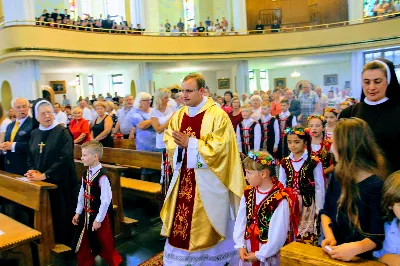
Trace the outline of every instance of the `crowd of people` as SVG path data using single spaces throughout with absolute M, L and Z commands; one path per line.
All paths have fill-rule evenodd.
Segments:
M 143 91 L 136 96 L 101 95 L 79 100 L 74 107 L 65 96 L 62 104 L 56 103 L 52 105 L 46 100 L 40 99 L 31 103 L 21 97 L 11 102 L 15 117 L 6 118 L 4 110 L 0 108 L 1 149 L 4 157 L 6 171 L 26 176 L 31 181 L 45 180 L 58 185 L 58 192 L 50 195 L 56 242 L 68 244 L 74 234 L 71 222 L 79 227 L 85 240 L 74 241 L 80 265 L 87 259 L 95 260 L 88 247 L 95 236 L 86 229 L 99 230 L 97 245 L 104 246 L 105 253 L 97 246 L 96 253 L 105 258 L 110 265 L 118 265 L 122 260 L 110 243 L 110 232 L 102 227 L 110 228 L 107 212 L 110 202 L 110 185 L 96 173 L 106 176 L 99 163 L 103 147 L 113 147 L 114 138 L 135 139 L 137 150 L 162 152 L 162 172 L 146 169 L 141 170 L 142 179 L 163 184 L 164 205 L 160 215 L 164 225 L 161 234 L 167 237 L 163 257 L 165 265 L 189 264 L 202 265 L 279 265 L 279 250 L 286 244 L 293 241 L 320 247 L 333 259 L 348 261 L 357 256 L 370 260 L 375 259 L 392 266 L 400 262 L 400 171 L 397 155 L 400 148 L 397 139 L 400 133 L 399 108 L 400 87 L 392 63 L 382 58 L 365 64 L 362 75 L 363 88 L 360 102 L 348 97 L 348 90 L 330 90 L 326 97 L 320 88 L 305 80 L 297 89 L 277 88 L 272 92 L 254 91 L 252 95 L 240 95 L 226 91 L 222 97 L 211 94 L 203 77 L 197 73 L 184 77 L 182 84 L 158 89 L 153 96 Z M 82 160 L 89 168 L 79 193 L 70 193 L 77 187 L 73 164 L 73 143 L 82 145 Z M 96 200 L 99 210 L 87 210 L 86 201 L 95 199 L 101 191 L 86 188 L 100 182 L 102 197 Z M 90 220 L 83 219 L 80 214 L 93 211 L 97 214 Z M 72 198 L 79 194 L 78 203 Z
M 54 9 L 54 12 L 50 13 L 45 9 L 40 17 L 36 18 L 36 25 L 41 26 L 45 26 L 59 28 L 82 31 L 103 31 L 113 33 L 136 34 L 141 34 L 146 29 L 142 29 L 141 24 L 137 24 L 135 28 L 133 24 L 129 25 L 127 21 L 121 16 L 121 21 L 119 24 L 113 20 L 109 14 L 106 19 L 103 19 L 101 14 L 100 18 L 96 19 L 89 14 L 85 14 L 84 18 L 78 17 L 75 21 L 68 13 L 68 9 L 64 9 L 64 13 L 59 13 L 58 9 Z

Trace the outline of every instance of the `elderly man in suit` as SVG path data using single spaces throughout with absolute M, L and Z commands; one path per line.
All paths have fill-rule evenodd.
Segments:
M 12 106 L 15 112 L 16 116 L 16 120 L 10 124 L 8 126 L 6 131 L 5 140 L 0 146 L 0 148 L 5 154 L 5 171 L 12 173 L 22 175 L 26 173 L 28 169 L 27 162 L 27 156 L 29 148 L 29 142 L 31 134 L 32 128 L 32 118 L 28 116 L 29 108 L 29 101 L 23 98 L 18 98 L 12 101 Z
M 286 89 L 284 96 L 288 99 L 290 104 L 289 111 L 289 112 L 297 118 L 301 113 L 301 105 L 299 100 L 293 98 L 293 91 L 290 89 Z

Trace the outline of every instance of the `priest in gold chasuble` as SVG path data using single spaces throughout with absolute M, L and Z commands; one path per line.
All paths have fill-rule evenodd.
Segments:
M 233 127 L 228 116 L 221 108 L 216 106 L 213 100 L 204 96 L 205 79 L 199 74 L 191 74 L 184 79 L 181 87 L 185 106 L 178 110 L 171 119 L 168 129 L 165 133 L 164 138 L 169 158 L 172 163 L 174 173 L 168 191 L 161 213 L 161 218 L 163 222 L 162 235 L 167 237 L 164 253 L 164 265 L 237 265 L 238 257 L 233 240 L 233 226 L 240 200 L 244 190 L 245 182 Z

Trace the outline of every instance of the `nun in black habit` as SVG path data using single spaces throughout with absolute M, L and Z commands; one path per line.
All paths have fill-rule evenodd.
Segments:
M 362 93 L 360 102 L 343 110 L 338 118 L 345 118 L 356 117 L 365 120 L 371 128 L 375 136 L 376 141 L 384 153 L 388 163 L 389 173 L 400 170 L 400 160 L 398 159 L 400 151 L 400 88 L 393 63 L 385 59 L 376 59 L 369 62 L 364 66 L 362 76 Z
M 72 246 L 72 238 L 74 234 L 74 229 L 71 220 L 75 213 L 74 209 L 76 204 L 78 184 L 73 156 L 73 140 L 67 129 L 60 125 L 55 121 L 53 107 L 47 100 L 43 100 L 36 103 L 34 107 L 34 115 L 39 124 L 38 128 L 32 131 L 31 138 L 29 143 L 28 164 L 28 171 L 24 176 L 33 181 L 44 181 L 57 185 L 57 189 L 49 191 L 55 239 L 56 243 L 64 244 L 68 246 Z

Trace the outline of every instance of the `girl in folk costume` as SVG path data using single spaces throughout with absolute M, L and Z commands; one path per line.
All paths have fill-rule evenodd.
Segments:
M 291 114 L 288 110 L 290 106 L 289 100 L 285 98 L 283 99 L 282 99 L 280 104 L 281 106 L 281 113 L 276 116 L 277 121 L 278 120 L 280 131 L 280 141 L 277 154 L 277 159 L 281 159 L 284 157 L 288 156 L 289 152 L 287 145 L 287 144 L 284 140 L 284 131 L 286 128 L 295 127 L 297 124 L 297 120 L 295 116 Z
M 331 173 L 333 172 L 334 168 L 332 155 L 330 152 L 332 141 L 324 139 L 324 127 L 325 121 L 323 116 L 317 115 L 312 115 L 308 117 L 308 125 L 311 137 L 311 144 L 312 152 L 311 156 L 318 158 L 322 164 L 324 171 L 324 175 L 326 179 L 329 179 Z M 325 182 L 326 185 L 330 182 L 327 180 L 329 182 Z
M 247 158 L 243 162 L 244 167 L 246 174 L 246 179 L 250 185 L 246 188 L 241 200 L 239 209 L 235 224 L 233 237 L 241 260 L 239 265 L 266 266 L 280 266 L 279 253 L 280 248 L 288 241 L 288 233 L 292 236 L 291 229 L 297 230 L 297 223 L 294 215 L 291 215 L 292 206 L 297 199 L 290 188 L 286 188 L 276 179 L 275 170 L 275 160 L 268 152 L 258 152 L 250 151 Z
M 326 122 L 325 131 L 325 138 L 328 139 L 332 139 L 332 136 L 338 120 L 339 111 L 337 109 L 331 108 L 326 108 L 324 111 L 324 117 Z
M 247 155 L 250 150 L 259 151 L 260 147 L 261 137 L 261 128 L 258 122 L 252 118 L 252 108 L 249 104 L 243 105 L 242 112 L 243 120 L 237 127 L 236 133 L 238 148 L 242 158 L 243 158 Z
M 270 114 L 270 102 L 264 102 L 261 107 L 262 109 L 262 115 L 258 123 L 260 124 L 262 133 L 261 143 L 260 148 L 265 151 L 271 154 L 276 158 L 276 152 L 277 152 L 280 139 L 279 128 L 278 122 L 276 118 Z
M 324 181 L 322 164 L 317 157 L 311 157 L 311 141 L 308 130 L 299 125 L 293 128 L 287 128 L 285 131 L 285 139 L 291 152 L 290 155 L 281 160 L 279 172 L 279 181 L 286 187 L 292 188 L 298 199 L 295 209 L 296 215 L 300 217 L 298 232 L 296 236 L 296 241 L 317 246 L 318 238 L 318 232 L 319 226 L 317 222 L 317 214 L 323 207 L 325 196 Z

